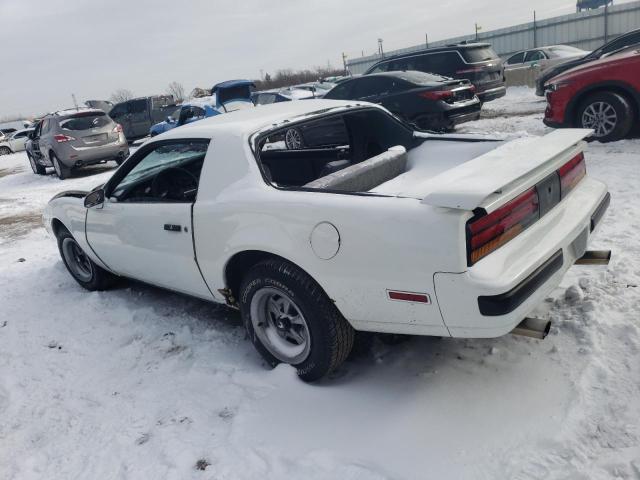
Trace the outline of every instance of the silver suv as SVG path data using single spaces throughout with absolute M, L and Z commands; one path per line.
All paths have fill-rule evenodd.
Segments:
M 41 175 L 46 173 L 45 167 L 53 167 L 57 176 L 61 179 L 67 178 L 73 169 L 87 165 L 115 160 L 119 165 L 126 159 L 129 153 L 128 143 L 121 126 L 113 121 L 105 112 L 95 109 L 74 109 L 61 111 L 46 115 L 39 123 L 27 142 L 26 147 L 28 158 L 34 173 Z

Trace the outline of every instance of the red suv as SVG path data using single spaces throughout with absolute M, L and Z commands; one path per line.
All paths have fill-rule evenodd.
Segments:
M 617 140 L 626 136 L 638 121 L 640 109 L 640 45 L 637 45 L 569 70 L 549 80 L 545 86 L 547 102 L 544 123 L 552 127 L 578 127 L 594 129 L 596 139 L 604 142 Z

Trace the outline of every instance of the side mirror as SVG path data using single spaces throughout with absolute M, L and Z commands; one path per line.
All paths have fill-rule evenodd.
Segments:
M 172 117 L 171 116 L 167 116 L 166 118 L 166 122 L 169 123 L 173 123 L 174 121 Z
M 99 205 L 103 204 L 105 199 L 105 194 L 103 188 L 90 192 L 84 199 L 84 204 L 85 208 L 90 208 Z

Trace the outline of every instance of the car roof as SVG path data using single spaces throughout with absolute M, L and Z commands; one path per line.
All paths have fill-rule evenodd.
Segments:
M 410 83 L 418 83 L 422 84 L 426 81 L 432 82 L 436 82 L 448 80 L 448 77 L 436 74 L 412 70 L 398 71 L 378 72 L 359 77 L 355 77 L 348 81 L 358 81 L 359 79 L 363 79 L 379 77 L 386 77 L 403 80 Z
M 455 51 L 467 49 L 480 48 L 492 47 L 491 44 L 484 42 L 471 42 L 467 43 L 459 43 L 436 47 L 432 47 L 414 51 L 389 56 L 380 60 L 370 67 L 371 69 L 376 65 L 384 63 L 393 60 L 426 54 L 450 51 Z
M 72 108 L 56 111 L 49 115 L 59 117 L 64 116 L 68 116 L 73 115 L 79 113 L 87 113 L 106 114 L 103 110 L 92 108 L 79 107 L 81 108 Z
M 216 133 L 223 132 L 234 135 L 249 135 L 266 128 L 271 127 L 278 128 L 289 122 L 326 113 L 332 110 L 336 112 L 361 107 L 381 107 L 365 102 L 316 99 L 310 99 L 305 101 L 291 102 L 281 102 L 265 105 L 259 107 L 240 110 L 207 118 L 172 130 L 157 137 L 162 139 L 181 138 L 212 138 Z

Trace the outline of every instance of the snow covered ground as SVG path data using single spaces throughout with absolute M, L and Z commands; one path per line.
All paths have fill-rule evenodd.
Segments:
M 607 145 L 591 143 L 587 155 L 588 173 L 607 182 L 614 198 L 593 248 L 612 248 L 614 257 L 608 267 L 573 267 L 561 285 L 536 313 L 550 316 L 554 324 L 550 336 L 542 342 L 514 336 L 483 340 L 416 338 L 392 347 L 376 342 L 371 356 L 348 362 L 334 377 L 314 386 L 301 383 L 290 366 L 267 369 L 245 337 L 236 312 L 129 281 L 109 292 L 84 292 L 65 271 L 55 245 L 39 224 L 39 214 L 47 200 L 61 189 L 88 188 L 103 182 L 112 173 L 111 164 L 86 170 L 67 181 L 32 175 L 24 153 L 0 158 L 0 479 L 510 479 L 640 479 L 640 193 L 640 140 L 627 140 Z M 541 122 L 544 105 L 529 89 L 517 88 L 500 100 L 487 104 L 484 119 L 464 125 L 458 130 L 513 137 L 542 134 L 548 130 Z

